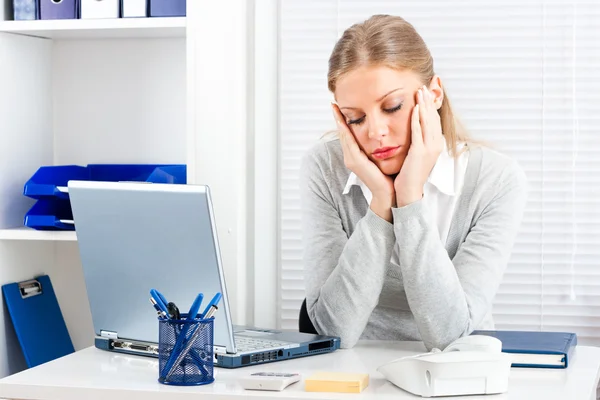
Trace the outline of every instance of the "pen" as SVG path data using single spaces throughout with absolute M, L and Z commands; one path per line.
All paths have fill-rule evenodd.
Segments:
M 208 304 L 206 308 L 202 314 L 201 315 L 201 319 L 205 319 L 208 312 L 211 308 L 214 305 L 218 304 L 222 296 L 220 292 L 217 292 L 215 295 Z
M 198 325 L 198 326 L 191 336 L 187 343 L 185 347 L 179 355 L 175 360 L 167 374 L 164 381 L 168 381 L 171 376 L 182 361 L 186 357 L 200 333 L 206 325 Z M 212 317 L 218 308 L 216 304 L 212 304 L 203 319 L 208 319 Z
M 150 301 L 150 302 L 153 306 L 157 312 L 158 316 L 163 318 L 164 319 L 168 319 L 167 313 L 164 312 L 166 311 L 161 310 L 156 301 L 151 296 Z
M 192 304 L 188 313 L 187 319 L 191 319 L 192 320 L 196 318 L 202 301 L 203 299 L 203 294 L 199 293 L 196 298 Z
M 167 307 L 167 303 L 166 300 L 162 294 L 155 289 L 151 289 L 150 294 L 152 298 L 154 301 L 153 306 L 155 302 L 160 309 L 162 311 L 167 315 L 169 315 Z

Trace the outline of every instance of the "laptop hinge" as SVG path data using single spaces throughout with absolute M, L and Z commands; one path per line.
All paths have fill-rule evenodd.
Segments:
M 100 336 L 106 338 L 113 339 L 117 339 L 118 337 L 117 333 L 112 331 L 110 331 L 100 330 Z

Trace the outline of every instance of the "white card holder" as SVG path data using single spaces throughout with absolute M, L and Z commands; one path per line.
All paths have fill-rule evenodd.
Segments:
M 120 12 L 120 4 L 119 0 L 80 0 L 81 14 L 81 19 L 96 19 L 119 18 Z
M 122 17 L 124 18 L 147 17 L 147 0 L 122 0 Z

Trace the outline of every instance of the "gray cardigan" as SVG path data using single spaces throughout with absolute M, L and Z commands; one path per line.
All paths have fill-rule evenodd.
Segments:
M 319 333 L 339 336 L 343 348 L 353 347 L 359 339 L 422 340 L 428 349 L 445 347 L 452 341 L 477 329 L 494 329 L 491 313 L 492 302 L 503 276 L 522 217 L 526 201 L 526 177 L 515 161 L 487 147 L 471 147 L 463 188 L 455 209 L 446 243 L 441 243 L 433 219 L 428 217 L 429 211 L 422 200 L 401 208 L 393 208 L 393 225 L 371 211 L 359 187 L 353 186 L 349 194 L 342 195 L 350 171 L 344 166 L 341 143 L 337 140 L 318 142 L 302 159 L 301 180 L 303 255 L 307 307 L 310 318 Z M 392 248 L 398 245 L 398 264 L 392 261 Z

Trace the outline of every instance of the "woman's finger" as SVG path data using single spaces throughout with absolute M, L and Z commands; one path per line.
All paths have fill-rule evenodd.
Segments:
M 360 150 L 352 133 L 350 129 L 346 124 L 343 115 L 336 104 L 332 102 L 332 106 L 337 125 L 340 132 L 350 149 L 355 150 Z
M 433 105 L 434 97 L 434 96 L 427 86 L 424 86 L 426 95 L 426 102 L 428 110 L 430 111 L 434 109 L 434 103 Z
M 425 86 L 421 89 L 423 102 L 420 106 L 420 112 L 419 119 L 420 117 L 421 126 L 423 141 L 426 144 L 432 140 L 431 133 L 429 117 L 431 110 L 430 103 L 431 99 L 431 95 L 427 88 Z
M 423 143 L 423 139 L 420 118 L 420 104 L 417 104 L 413 109 L 411 120 L 411 137 L 412 141 L 411 146 L 421 144 Z
M 334 103 L 332 103 L 332 108 L 338 131 L 343 154 L 346 165 L 348 166 L 352 165 L 356 150 L 354 148 L 358 146 L 354 143 L 354 139 L 351 133 L 344 122 L 342 114 Z

